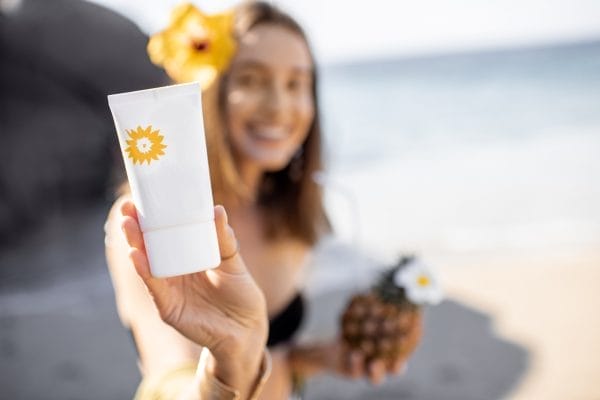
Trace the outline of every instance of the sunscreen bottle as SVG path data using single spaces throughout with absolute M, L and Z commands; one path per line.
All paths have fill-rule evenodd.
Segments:
M 214 212 L 201 103 L 201 89 L 198 82 L 109 95 L 108 101 L 113 116 L 132 195 L 137 211 L 152 275 L 156 277 L 166 277 L 192 273 L 216 267 L 221 263 L 214 219 Z

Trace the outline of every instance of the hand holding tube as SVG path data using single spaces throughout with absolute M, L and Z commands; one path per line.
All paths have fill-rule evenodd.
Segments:
M 241 388 L 242 392 L 253 385 L 256 376 L 247 371 L 258 371 L 267 336 L 268 324 L 265 298 L 248 271 L 241 257 L 237 252 L 237 242 L 232 229 L 227 223 L 227 216 L 223 207 L 219 206 L 215 207 L 215 220 L 220 251 L 223 256 L 223 261 L 217 269 L 168 278 L 156 278 L 151 275 L 134 204 L 130 201 L 125 201 L 120 209 L 123 216 L 122 227 L 130 248 L 129 255 L 137 271 L 150 293 L 162 319 L 192 341 L 209 349 L 213 357 L 208 364 L 215 376 L 228 385 Z

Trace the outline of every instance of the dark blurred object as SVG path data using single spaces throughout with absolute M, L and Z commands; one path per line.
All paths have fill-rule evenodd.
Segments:
M 118 147 L 112 119 L 106 101 L 107 94 L 153 87 L 167 83 L 165 74 L 149 62 L 145 50 L 147 38 L 132 22 L 109 10 L 83 1 L 71 0 L 25 0 L 13 7 L 0 10 L 0 247 L 12 241 L 35 223 L 43 221 L 45 215 L 94 200 L 107 199 L 108 188 L 115 183 L 110 175 L 118 156 Z

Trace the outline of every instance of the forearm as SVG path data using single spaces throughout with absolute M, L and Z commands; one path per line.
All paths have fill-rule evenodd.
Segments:
M 335 344 L 318 344 L 307 346 L 295 346 L 291 348 L 288 353 L 288 359 L 293 375 L 305 378 L 321 373 L 330 372 L 334 370 L 335 362 L 337 359 L 337 352 L 335 348 Z
M 201 400 L 236 400 L 249 399 L 253 400 L 257 399 L 263 387 L 271 372 L 271 359 L 268 350 L 264 348 L 259 352 L 258 364 L 254 365 L 255 361 L 252 353 L 252 359 L 244 361 L 240 359 L 231 358 L 237 365 L 231 369 L 229 361 L 222 363 L 217 359 L 207 350 L 202 353 L 197 375 L 197 381 Z
M 253 371 L 249 368 L 243 373 L 237 372 L 233 373 L 226 367 L 220 364 L 205 347 L 198 362 L 190 362 L 181 364 L 157 374 L 151 374 L 144 377 L 136 393 L 135 400 L 244 400 L 248 399 L 255 400 L 261 392 L 263 386 L 271 371 L 271 360 L 268 352 L 260 354 L 259 366 Z M 220 367 L 223 374 L 217 378 L 216 374 Z M 209 363 L 214 363 L 217 371 L 209 367 Z M 247 385 L 246 391 L 239 386 L 233 385 Z
M 206 359 L 201 362 L 200 368 L 199 373 L 209 377 L 214 377 L 219 382 L 239 392 L 240 399 L 249 399 L 254 390 L 261 378 L 264 366 L 265 349 L 264 345 L 262 346 L 254 347 L 244 354 L 232 354 L 225 358 L 216 358 L 212 353 L 202 354 Z

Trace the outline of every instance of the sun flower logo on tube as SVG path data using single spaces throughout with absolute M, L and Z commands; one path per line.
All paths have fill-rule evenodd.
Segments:
M 151 125 L 150 125 L 145 128 L 138 126 L 137 128 L 130 130 L 126 130 L 129 138 L 126 142 L 128 146 L 125 151 L 132 160 L 134 164 L 138 163 L 141 165 L 146 161 L 149 165 L 153 160 L 157 160 L 165 154 L 164 150 L 167 146 L 163 142 L 164 136 L 160 135 L 158 129 L 154 130 Z

